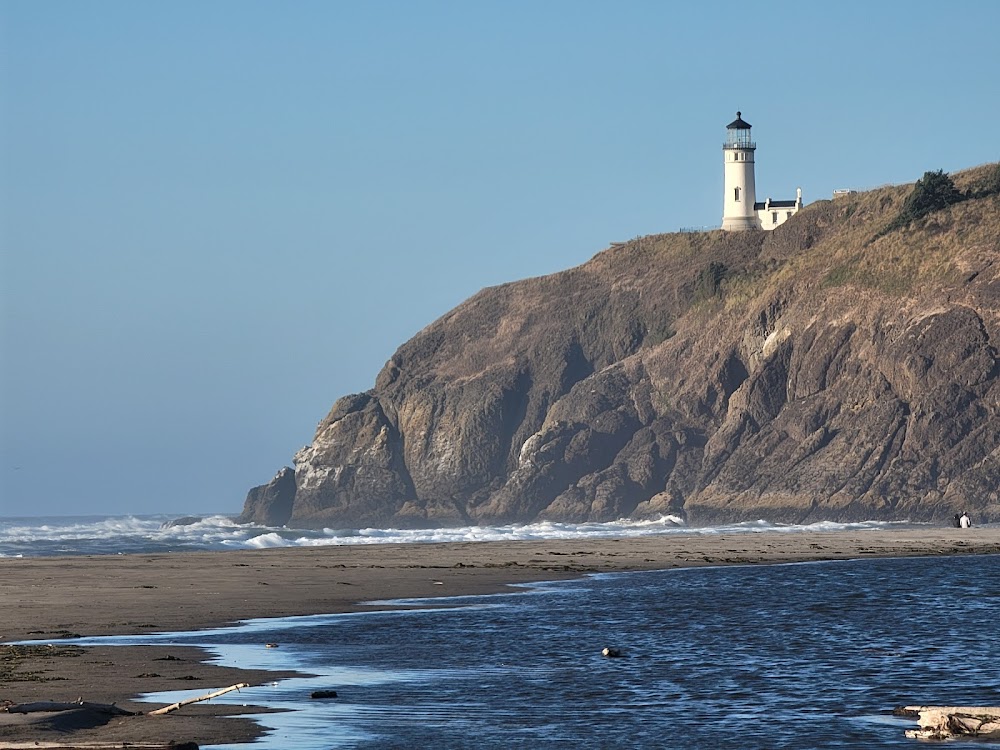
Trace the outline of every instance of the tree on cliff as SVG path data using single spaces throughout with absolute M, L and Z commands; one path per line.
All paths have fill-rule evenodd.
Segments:
M 939 169 L 933 172 L 928 171 L 916 182 L 913 190 L 904 203 L 902 215 L 907 221 L 911 221 L 964 200 L 965 196 L 955 185 L 951 177 Z
M 918 180 L 905 200 L 898 216 L 878 234 L 876 238 L 903 227 L 935 211 L 941 210 L 964 200 L 969 197 L 957 188 L 952 178 L 941 170 L 925 172 L 922 178 Z

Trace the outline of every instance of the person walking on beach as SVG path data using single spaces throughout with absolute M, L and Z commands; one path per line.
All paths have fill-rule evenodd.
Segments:
M 968 512 L 963 512 L 959 519 L 959 524 L 960 528 L 971 528 L 971 520 L 967 513 Z

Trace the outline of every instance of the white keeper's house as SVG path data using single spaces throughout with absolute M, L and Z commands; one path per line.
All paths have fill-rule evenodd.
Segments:
M 769 196 L 763 203 L 756 200 L 754 161 L 756 146 L 751 137 L 751 125 L 742 119 L 741 112 L 737 112 L 737 118 L 727 126 L 727 137 L 723 145 L 725 177 L 724 211 L 722 229 L 728 231 L 738 231 L 754 229 L 772 230 L 786 221 L 802 208 L 802 190 L 798 187 L 796 200 L 772 200 Z

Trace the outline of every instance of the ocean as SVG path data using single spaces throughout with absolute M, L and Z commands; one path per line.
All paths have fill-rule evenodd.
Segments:
M 609 538 L 628 538 L 637 536 L 691 534 L 711 535 L 773 531 L 786 533 L 895 528 L 909 526 L 905 523 L 868 522 L 845 524 L 825 522 L 807 525 L 784 525 L 758 521 L 714 527 L 688 528 L 677 518 L 668 515 L 656 520 L 577 524 L 545 522 L 541 523 L 409 530 L 376 528 L 303 530 L 237 523 L 223 514 L 209 514 L 201 517 L 152 516 L 0 517 L 0 557 L 87 555 L 274 548 L 281 547 L 392 543 Z
M 397 602 L 402 610 L 250 621 L 234 627 L 188 633 L 81 639 L 75 643 L 203 645 L 218 663 L 249 668 L 297 669 L 317 676 L 280 680 L 215 700 L 292 710 L 257 717 L 270 733 L 250 748 L 328 750 L 335 748 L 641 748 L 734 750 L 917 747 L 902 734 L 916 722 L 890 715 L 896 705 L 1000 705 L 1000 556 L 958 556 L 708 568 L 589 576 L 577 580 L 522 587 L 502 595 Z M 61 532 L 50 523 L 3 527 L 4 554 L 31 554 L 11 539 L 31 528 L 53 554 L 87 554 L 100 536 L 105 554 L 141 547 L 139 525 L 148 523 L 154 549 L 227 549 L 251 546 L 263 536 L 276 534 L 288 544 L 332 543 L 333 533 L 316 536 L 263 529 L 238 531 L 217 520 L 184 532 L 160 528 L 150 519 L 61 523 Z M 581 527 L 535 528 L 487 533 L 582 533 Z M 165 703 L 202 693 L 198 690 L 155 694 L 150 699 Z M 311 700 L 314 690 L 335 690 L 335 699 Z M 604 658 L 604 647 L 621 649 L 622 658 Z M 949 742 L 952 747 L 984 747 L 982 742 Z M 685 533 L 664 527 L 651 533 Z

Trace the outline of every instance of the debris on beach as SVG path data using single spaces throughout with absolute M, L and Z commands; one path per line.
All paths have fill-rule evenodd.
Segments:
M 5 700 L 0 707 L 0 727 L 33 727 L 64 733 L 106 726 L 113 718 L 126 717 L 159 716 L 173 712 L 184 706 L 213 698 L 244 687 L 250 687 L 248 683 L 239 683 L 204 695 L 187 699 L 146 713 L 129 711 L 112 704 L 86 702 L 82 698 L 72 702 L 40 701 L 28 703 L 13 703 Z M 49 743 L 33 741 L 29 744 L 15 744 L 3 743 L 1 747 L 49 748 L 63 750 L 79 747 L 84 747 L 107 750 L 114 748 L 143 748 L 149 750 L 198 750 L 198 745 L 193 742 L 146 743 L 114 742 L 88 743 L 84 745 L 74 742 Z
M 249 683 L 238 683 L 222 689 L 200 696 L 180 701 L 165 707 L 148 712 L 147 715 L 152 716 L 163 715 L 174 711 L 184 706 L 214 698 L 235 690 L 237 691 L 243 688 L 250 687 Z
M 79 646 L 50 644 L 38 645 L 24 645 L 2 644 L 0 648 L 0 683 L 20 681 L 45 682 L 59 678 L 48 675 L 48 670 L 41 667 L 46 665 L 46 660 L 56 657 L 78 657 L 85 651 Z
M 908 706 L 895 710 L 897 714 L 917 717 L 919 729 L 905 731 L 905 737 L 915 739 L 952 739 L 958 737 L 971 737 L 1000 739 L 1000 707 L 958 707 L 936 706 Z

